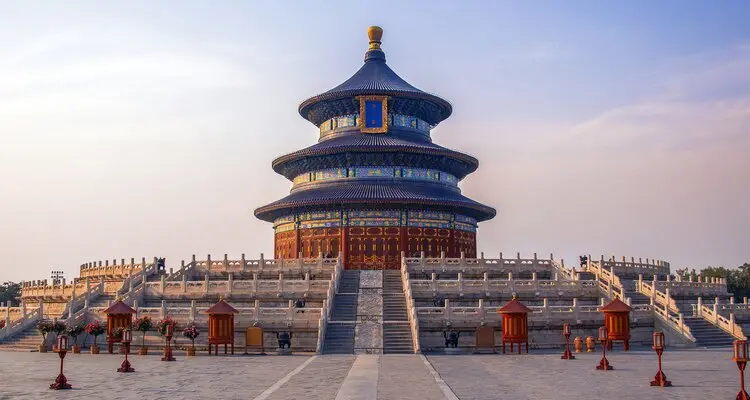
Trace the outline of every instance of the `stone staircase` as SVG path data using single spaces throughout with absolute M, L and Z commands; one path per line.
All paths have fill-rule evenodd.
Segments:
M 36 328 L 36 323 L 25 330 L 14 336 L 4 341 L 0 342 L 0 351 L 24 351 L 26 352 L 38 350 L 38 346 L 42 343 L 43 338 Z
M 692 316 L 684 318 L 684 323 L 689 327 L 691 332 L 696 339 L 696 345 L 700 347 L 708 347 L 731 346 L 734 340 L 733 337 L 719 328 L 705 320 L 701 317 Z
M 400 353 L 409 354 L 413 353 L 413 344 L 411 330 L 408 320 L 407 312 L 400 271 L 385 270 L 383 276 L 383 352 L 387 354 Z
M 355 270 L 345 270 L 342 275 L 338 292 L 334 297 L 331 318 L 327 325 L 323 348 L 323 354 L 353 354 L 358 301 L 359 281 L 359 271 Z
M 636 290 L 636 281 L 621 278 L 621 282 L 623 286 L 625 293 L 625 297 L 631 299 L 632 304 L 650 304 L 650 298 Z

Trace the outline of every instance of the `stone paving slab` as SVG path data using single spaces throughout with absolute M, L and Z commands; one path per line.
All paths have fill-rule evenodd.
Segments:
M 381 357 L 377 393 L 377 400 L 399 399 L 406 400 L 443 400 L 444 396 L 419 355 L 387 355 Z
M 612 399 L 732 399 L 739 391 L 739 374 L 730 348 L 715 350 L 668 350 L 663 357 L 664 371 L 675 386 L 671 388 L 652 388 L 649 383 L 656 371 L 656 357 L 652 350 L 643 350 L 607 354 L 615 370 L 606 372 L 594 370 L 601 353 L 578 353 L 573 361 L 560 360 L 558 353 L 532 353 L 528 355 L 467 355 L 455 356 L 429 355 L 426 359 L 440 376 L 434 377 L 420 355 L 362 356 L 358 368 L 355 356 L 293 356 L 177 357 L 178 361 L 170 363 L 160 361 L 157 355 L 131 357 L 137 373 L 123 374 L 115 372 L 122 359 L 119 355 L 67 355 L 66 374 L 75 390 L 54 392 L 48 389 L 59 371 L 59 359 L 56 354 L 0 352 L 0 399 L 76 399 L 80 398 L 115 399 L 170 398 L 177 396 L 192 399 L 254 399 L 262 393 L 269 399 L 331 400 L 341 398 L 416 400 L 421 399 L 440 400 L 448 398 L 435 380 L 442 379 L 459 399 L 573 399 L 577 400 Z
M 736 364 L 731 360 L 732 352 L 731 347 L 717 350 L 695 350 L 665 351 L 663 361 L 663 370 L 675 387 L 665 388 L 651 387 L 649 384 L 657 370 L 657 360 L 654 352 L 645 350 L 608 354 L 608 358 L 615 369 L 611 371 L 596 371 L 595 367 L 601 357 L 601 353 L 578 353 L 575 360 L 561 360 L 558 354 L 500 355 L 428 356 L 429 361 L 457 396 L 461 400 L 484 399 L 574 399 L 578 400 L 611 399 L 625 400 L 664 399 L 734 399 L 739 389 L 739 374 Z
M 124 374 L 116 372 L 123 358 L 117 355 L 68 354 L 65 359 L 65 374 L 74 390 L 56 391 L 47 389 L 59 373 L 59 358 L 54 354 L 0 352 L 0 399 L 78 399 L 84 397 L 102 399 L 151 399 L 177 396 L 194 399 L 252 399 L 308 359 L 308 356 L 202 357 L 178 357 L 176 362 L 161 362 L 157 355 L 131 357 L 136 373 Z
M 355 360 L 355 356 L 341 355 L 329 355 L 331 356 L 318 357 L 270 396 L 267 399 L 272 400 L 307 399 L 305 398 L 320 399 L 334 399 Z

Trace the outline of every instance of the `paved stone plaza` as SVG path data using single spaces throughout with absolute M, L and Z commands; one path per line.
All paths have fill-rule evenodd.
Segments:
M 0 399 L 94 398 L 107 399 L 163 398 L 167 395 L 188 398 L 257 399 L 568 399 L 733 399 L 738 390 L 738 371 L 731 359 L 731 348 L 717 350 L 675 350 L 664 353 L 664 371 L 675 387 L 662 389 L 647 386 L 656 371 L 656 356 L 650 351 L 614 352 L 609 359 L 616 370 L 607 372 L 594 371 L 601 353 L 576 354 L 577 360 L 559 360 L 559 354 L 437 356 L 402 355 L 322 356 L 297 355 L 293 356 L 178 357 L 178 362 L 161 362 L 157 356 L 133 356 L 133 364 L 137 372 L 130 375 L 115 372 L 123 356 L 83 354 L 66 356 L 66 375 L 75 390 L 56 392 L 46 389 L 58 373 L 59 363 L 56 354 L 0 352 Z

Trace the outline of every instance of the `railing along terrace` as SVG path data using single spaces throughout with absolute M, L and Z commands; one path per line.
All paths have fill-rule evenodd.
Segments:
M 670 265 L 667 261 L 650 259 L 646 258 L 645 263 L 641 257 L 636 262 L 635 257 L 631 257 L 629 262 L 623 255 L 620 260 L 616 260 L 614 256 L 613 256 L 606 260 L 602 254 L 599 261 L 600 265 L 603 269 L 610 270 L 614 268 L 617 273 L 624 274 L 642 274 L 651 276 L 652 275 L 661 275 L 663 276 L 670 275 Z M 592 261 L 590 255 L 587 260 Z
M 202 281 L 167 281 L 163 279 L 159 282 L 146 282 L 144 292 L 145 296 L 183 296 L 211 294 L 242 295 L 250 295 L 254 296 L 263 295 L 276 297 L 284 293 L 306 295 L 314 294 L 323 295 L 329 291 L 330 280 L 310 280 L 309 273 L 305 273 L 305 279 L 285 279 L 283 273 L 279 274 L 278 279 L 274 280 L 258 279 L 256 272 L 251 280 L 234 280 L 231 273 L 227 280 L 211 280 L 207 273 Z
M 457 258 L 446 258 L 443 251 L 440 258 L 426 258 L 423 251 L 419 257 L 408 257 L 402 258 L 407 269 L 407 272 L 437 273 L 450 271 L 457 272 L 480 274 L 484 272 L 491 272 L 500 271 L 518 274 L 522 272 L 554 272 L 553 255 L 550 253 L 550 259 L 539 259 L 535 252 L 533 258 L 521 258 L 520 253 L 517 253 L 516 258 L 505 258 L 501 252 L 499 258 L 485 258 L 482 252 L 480 258 L 467 258 L 463 257 Z
M 341 255 L 340 253 L 334 270 L 331 277 L 325 299 L 321 311 L 321 315 L 318 324 L 318 336 L 316 346 L 316 354 L 322 354 L 328 323 L 330 319 L 334 304 L 335 295 L 338 293 L 342 275 L 343 275 L 343 267 Z
M 105 276 L 110 277 L 126 277 L 147 266 L 146 258 L 142 257 L 141 263 L 135 263 L 135 258 L 130 258 L 130 263 L 126 263 L 124 257 L 118 265 L 117 259 L 113 259 L 110 265 L 109 260 L 101 261 L 96 261 L 83 264 L 80 267 L 80 278 Z
M 699 316 L 723 330 L 731 335 L 736 339 L 743 340 L 747 340 L 741 325 L 737 323 L 735 313 L 734 311 L 747 311 L 748 304 L 742 304 L 743 307 L 726 307 L 732 309 L 727 318 L 720 313 L 727 309 L 721 310 L 718 296 L 714 303 L 709 305 L 702 304 L 702 301 L 695 305 L 694 310 L 697 316 Z M 732 304 L 728 306 L 734 306 Z
M 402 256 L 401 271 L 402 283 L 406 304 L 407 317 L 409 322 L 412 337 L 414 353 L 421 353 L 421 345 L 419 337 L 419 321 L 415 304 L 411 281 L 406 262 L 406 258 Z M 433 275 L 432 273 L 434 280 L 434 272 Z
M 484 305 L 484 301 L 480 299 L 477 306 L 465 307 L 453 307 L 447 299 L 444 307 L 417 307 L 416 312 L 420 323 L 432 326 L 444 326 L 449 323 L 453 326 L 477 326 L 483 324 L 498 325 L 503 318 L 497 311 L 497 307 L 488 307 Z M 545 298 L 543 306 L 528 306 L 532 311 L 528 317 L 531 324 L 546 325 L 561 325 L 565 322 L 571 322 L 577 324 L 593 321 L 597 322 L 604 320 L 604 315 L 600 310 L 603 304 L 595 305 L 579 305 L 575 298 L 570 305 L 556 306 L 550 306 Z M 636 321 L 651 318 L 653 313 L 653 308 L 649 305 L 632 305 L 631 320 Z
M 4 340 L 17 334 L 31 327 L 39 320 L 43 317 L 43 305 L 40 301 L 38 308 L 32 311 L 24 310 L 23 314 L 20 318 L 13 320 L 6 320 L 6 324 L 0 331 L 0 341 Z
M 288 327 L 290 323 L 293 328 L 317 328 L 322 314 L 322 308 L 296 308 L 293 301 L 289 301 L 288 307 L 259 307 L 259 301 L 255 301 L 256 307 L 235 307 L 239 312 L 235 317 L 235 322 L 242 326 L 251 326 L 255 324 L 266 327 Z M 189 307 L 167 307 L 165 303 L 160 307 L 140 307 L 136 305 L 137 317 L 149 316 L 156 320 L 161 319 L 168 316 L 180 323 L 184 324 L 193 321 L 200 324 L 207 324 L 208 316 L 204 313 L 210 307 L 197 307 L 193 305 Z M 105 311 L 107 307 L 90 307 L 89 312 L 101 319 L 106 319 Z
M 508 273 L 508 279 L 488 279 L 488 273 L 484 272 L 484 279 L 464 279 L 463 274 L 459 271 L 457 280 L 437 279 L 437 274 L 432 272 L 430 280 L 410 279 L 412 294 L 417 298 L 429 296 L 433 297 L 439 294 L 456 294 L 460 296 L 470 294 L 479 294 L 489 296 L 493 294 L 531 294 L 536 296 L 551 297 L 557 296 L 564 297 L 594 297 L 598 296 L 597 282 L 593 280 L 543 280 L 537 279 L 536 273 L 532 273 L 532 279 L 514 279 L 513 273 Z
M 213 260 L 209 254 L 205 260 L 197 260 L 195 255 L 193 255 L 192 263 L 196 272 L 201 275 L 206 273 L 227 272 L 273 272 L 277 273 L 290 272 L 303 272 L 333 271 L 336 267 L 338 260 L 337 258 L 323 258 L 322 256 L 315 258 L 279 259 L 265 259 L 262 252 L 259 259 L 246 259 L 244 252 L 239 260 L 230 260 L 227 254 L 220 260 Z

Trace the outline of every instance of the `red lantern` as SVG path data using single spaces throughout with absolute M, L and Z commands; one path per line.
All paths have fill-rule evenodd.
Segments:
M 657 354 L 658 358 L 658 371 L 653 381 L 649 382 L 651 386 L 656 386 L 665 387 L 672 386 L 670 381 L 667 380 L 665 375 L 662 370 L 662 364 L 661 359 L 664 348 L 664 334 L 661 332 L 653 332 L 653 348 Z
M 50 389 L 57 390 L 71 389 L 73 387 L 67 383 L 67 379 L 63 372 L 64 362 L 64 358 L 67 352 L 68 343 L 68 339 L 67 335 L 61 335 L 57 337 L 57 350 L 60 360 L 60 372 L 54 383 L 50 385 Z
M 738 400 L 746 400 L 750 399 L 747 392 L 745 390 L 744 383 L 744 372 L 748 359 L 748 344 L 746 340 L 735 340 L 733 344 L 734 346 L 734 355 L 733 359 L 737 364 L 738 368 L 740 372 L 740 377 L 741 389 L 736 398 Z
M 563 326 L 563 332 L 565 339 L 565 348 L 564 353 L 561 357 L 561 359 L 575 359 L 575 356 L 573 356 L 570 350 L 570 343 L 569 338 L 570 340 L 571 331 L 570 324 L 568 323 L 564 323 Z
M 126 344 L 130 344 L 132 341 L 132 333 L 131 329 L 128 328 L 123 331 L 123 337 L 122 342 Z
M 605 325 L 599 328 L 599 340 L 602 345 L 602 358 L 596 368 L 598 370 L 602 370 L 606 371 L 608 370 L 612 370 L 613 368 L 609 363 L 606 357 L 606 351 L 608 336 L 608 331 Z
M 125 359 L 117 370 L 117 372 L 129 373 L 130 372 L 135 372 L 130 363 L 128 357 L 132 340 L 132 330 L 128 328 L 123 331 L 122 338 L 122 343 L 125 348 Z

